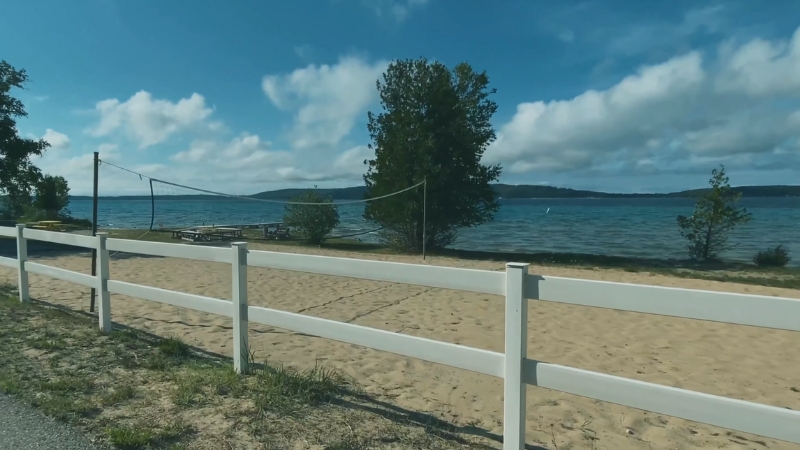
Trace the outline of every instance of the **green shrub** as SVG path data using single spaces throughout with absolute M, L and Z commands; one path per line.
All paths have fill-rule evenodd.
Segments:
M 778 246 L 759 251 L 757 253 L 753 258 L 753 262 L 758 266 L 767 267 L 785 267 L 791 260 L 788 250 L 781 245 Z
M 330 196 L 321 196 L 314 190 L 310 190 L 305 193 L 292 199 L 292 203 L 285 205 L 283 223 L 290 227 L 300 235 L 308 244 L 321 245 L 325 238 L 339 223 L 338 209 Z

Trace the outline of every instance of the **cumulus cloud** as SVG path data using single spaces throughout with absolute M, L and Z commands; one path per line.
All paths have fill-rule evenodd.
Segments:
M 721 50 L 713 64 L 699 52 L 692 52 L 643 68 L 606 90 L 586 92 L 570 100 L 521 103 L 511 121 L 499 127 L 498 139 L 486 152 L 485 161 L 504 163 L 509 172 L 627 169 L 638 170 L 649 164 L 630 164 L 629 161 L 649 161 L 650 166 L 671 165 L 730 160 L 736 154 L 739 161 L 753 161 L 756 156 L 785 152 L 800 135 L 800 129 L 796 120 L 800 105 L 796 100 L 800 93 L 800 28 L 789 42 L 771 42 L 756 40 L 737 47 L 729 45 Z
M 351 56 L 342 58 L 336 65 L 311 65 L 284 75 L 267 75 L 262 80 L 263 91 L 275 106 L 283 110 L 295 112 L 294 125 L 288 138 L 295 149 L 305 149 L 323 146 L 336 146 L 351 131 L 359 118 L 377 98 L 375 83 L 389 63 L 385 61 L 379 61 L 371 64 L 360 58 Z
M 398 23 L 405 22 L 414 11 L 428 4 L 430 0 L 361 0 L 363 5 L 371 10 L 379 17 L 390 17 Z
M 57 150 L 61 150 L 69 148 L 70 144 L 70 140 L 67 135 L 48 128 L 45 133 L 41 138 L 50 144 L 51 148 Z
M 168 100 L 156 99 L 147 91 L 139 91 L 126 101 L 121 103 L 118 99 L 108 99 L 98 102 L 95 106 L 95 110 L 100 116 L 100 122 L 88 130 L 95 137 L 108 136 L 121 129 L 127 133 L 128 137 L 138 142 L 140 148 L 145 148 L 165 141 L 172 135 L 181 131 L 189 130 L 204 125 L 213 129 L 219 127 L 220 123 L 205 123 L 214 110 L 206 105 L 205 99 L 202 95 L 195 93 L 188 98 L 181 99 L 174 103 Z
M 43 173 L 63 177 L 67 180 L 73 195 L 87 195 L 92 192 L 93 176 L 93 152 L 70 154 L 66 152 L 45 152 L 41 155 L 33 158 L 34 164 L 41 169 Z M 119 180 L 118 173 L 114 173 L 101 169 L 100 174 L 103 188 L 105 193 L 115 193 L 124 191 L 125 185 Z M 101 152 L 101 158 L 112 163 L 120 161 L 122 156 L 115 146 L 104 144 L 97 149 Z
M 365 145 L 350 148 L 338 155 L 332 166 L 334 174 L 338 177 L 348 179 L 361 180 L 363 175 L 366 171 L 367 166 L 364 164 L 365 160 L 373 160 L 375 156 L 374 151 Z
M 190 186 L 208 189 L 208 185 L 223 186 L 227 193 L 252 193 L 253 184 L 263 185 L 285 181 L 305 179 L 305 171 L 296 167 L 297 160 L 291 152 L 273 149 L 271 143 L 262 139 L 257 135 L 244 133 L 229 141 L 203 140 L 193 142 L 190 148 L 172 155 L 169 159 L 175 164 L 169 170 L 169 181 L 177 181 Z M 196 174 L 205 169 L 202 179 Z M 214 168 L 213 172 L 207 169 Z

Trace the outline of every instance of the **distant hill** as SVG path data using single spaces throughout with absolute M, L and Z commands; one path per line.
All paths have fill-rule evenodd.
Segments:
M 694 197 L 707 191 L 707 189 L 697 189 L 670 193 L 652 194 L 633 194 L 611 193 L 536 185 L 518 185 L 494 184 L 493 188 L 499 197 L 510 199 L 533 198 L 683 198 Z M 743 197 L 800 197 L 800 186 L 742 186 L 733 188 L 742 193 Z M 319 189 L 318 192 L 323 195 L 330 195 L 336 200 L 365 199 L 366 187 L 360 186 L 337 189 Z M 274 200 L 287 200 L 303 192 L 303 189 L 286 189 L 288 190 L 269 191 L 256 194 L 251 197 Z
M 538 185 L 521 185 L 493 184 L 494 189 L 498 196 L 507 199 L 538 198 L 686 198 L 698 196 L 707 191 L 707 189 L 696 189 L 670 193 L 638 194 L 611 193 Z M 742 186 L 733 188 L 742 193 L 743 197 L 800 197 L 800 185 L 773 185 L 771 186 Z M 356 200 L 365 198 L 367 190 L 365 186 L 317 190 L 320 195 L 329 195 L 336 200 Z M 247 196 L 256 199 L 283 201 L 291 199 L 304 192 L 306 189 L 281 189 L 283 190 L 267 191 Z M 177 200 L 202 199 L 216 199 L 223 200 L 228 197 L 206 195 L 182 195 L 168 197 Z M 150 200 L 150 196 L 121 196 L 113 198 L 123 200 Z M 92 199 L 88 196 L 73 196 L 72 199 Z

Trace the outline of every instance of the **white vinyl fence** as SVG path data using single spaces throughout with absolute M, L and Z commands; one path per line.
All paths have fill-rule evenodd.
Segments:
M 792 410 L 701 393 L 527 359 L 527 307 L 529 299 L 795 331 L 800 331 L 800 300 L 785 298 L 703 291 L 531 275 L 526 264 L 508 263 L 505 272 L 500 272 L 248 250 L 246 243 L 233 243 L 231 248 L 222 248 L 110 239 L 103 232 L 93 237 L 28 229 L 19 224 L 16 228 L 0 227 L 0 236 L 17 237 L 18 259 L 0 257 L 0 265 L 19 269 L 19 294 L 22 302 L 29 301 L 28 273 L 35 273 L 95 288 L 99 294 L 99 328 L 106 333 L 112 329 L 110 295 L 114 293 L 230 317 L 233 321 L 234 367 L 239 372 L 247 370 L 248 321 L 357 345 L 494 376 L 504 379 L 504 450 L 523 450 L 525 441 L 526 384 L 800 444 L 800 412 Z M 247 266 L 401 283 L 506 296 L 505 354 L 260 307 L 247 305 Z M 232 268 L 232 301 L 172 291 L 112 280 L 109 271 L 109 251 L 228 263 Z M 98 250 L 99 268 L 95 277 L 27 261 L 27 240 L 38 240 Z

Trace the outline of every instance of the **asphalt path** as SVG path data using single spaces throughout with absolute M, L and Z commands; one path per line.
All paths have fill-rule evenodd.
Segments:
M 30 406 L 26 405 L 11 397 L 0 394 L 0 449 L 6 450 L 98 450 L 102 448 L 92 444 L 76 430 L 64 424 L 44 415 Z

